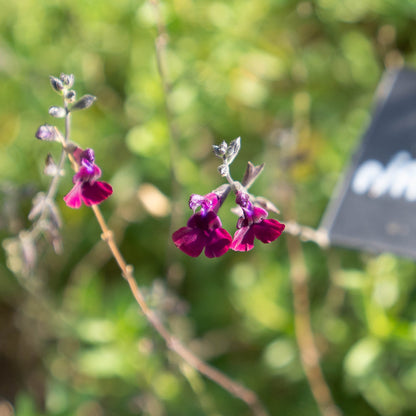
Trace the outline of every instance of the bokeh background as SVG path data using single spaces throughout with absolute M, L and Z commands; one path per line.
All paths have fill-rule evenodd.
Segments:
M 27 216 L 35 193 L 47 189 L 50 179 L 42 173 L 47 152 L 59 158 L 59 144 L 39 142 L 33 137 L 38 126 L 46 122 L 64 127 L 46 113 L 50 105 L 60 105 L 60 97 L 51 90 L 48 77 L 62 72 L 75 74 L 77 93 L 98 96 L 94 107 L 74 115 L 71 139 L 83 147 L 93 147 L 105 180 L 112 184 L 116 192 L 101 206 L 147 299 L 175 334 L 211 364 L 256 391 L 272 415 L 320 415 L 301 366 L 295 331 L 287 236 L 269 245 L 258 244 L 251 253 L 228 253 L 220 259 L 188 258 L 172 245 L 170 234 L 191 215 L 186 203 L 191 193 L 205 194 L 222 184 L 210 146 L 242 136 L 242 149 L 231 170 L 236 180 L 241 178 L 248 159 L 257 164 L 266 162 L 266 169 L 251 190 L 272 200 L 281 210 L 280 221 L 294 220 L 311 227 L 317 227 L 335 186 L 370 119 L 374 91 L 386 67 L 416 66 L 415 2 L 386 0 L 227 0 L 221 1 L 185 0 L 159 1 L 156 10 L 150 1 L 111 0 L 0 0 L 0 239 L 13 237 L 30 226 Z M 36 270 L 28 277 L 22 276 L 20 259 L 7 259 L 3 249 L 0 255 L 0 382 L 1 410 L 8 416 L 12 405 L 17 416 L 110 415 L 250 415 L 245 405 L 193 371 L 172 354 L 146 322 L 100 236 L 99 228 L 89 209 L 71 210 L 61 200 L 71 187 L 71 170 L 66 164 L 67 175 L 61 181 L 57 199 L 63 219 L 63 253 L 57 256 L 45 239 L 38 241 Z M 413 415 L 416 411 L 416 283 L 414 262 L 387 254 L 375 255 L 334 248 L 324 250 L 312 242 L 302 244 L 310 281 L 311 319 L 321 357 L 322 368 L 335 401 L 346 416 Z M 220 211 L 223 224 L 231 233 L 236 223 L 231 197 Z M 155 43 L 160 32 L 166 83 L 168 95 L 158 72 Z M 158 29 L 158 9 L 163 27 Z

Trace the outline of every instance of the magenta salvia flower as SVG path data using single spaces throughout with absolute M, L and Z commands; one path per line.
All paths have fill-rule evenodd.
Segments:
M 94 162 L 94 151 L 90 149 L 83 150 L 78 147 L 73 153 L 73 157 L 80 167 L 78 172 L 74 175 L 73 180 L 74 185 L 70 192 L 64 197 L 64 200 L 67 205 L 72 208 L 79 208 L 83 203 L 88 206 L 99 204 L 111 195 L 113 191 L 111 185 L 105 182 L 96 180 L 101 176 L 101 170 Z
M 223 228 L 217 213 L 220 206 L 220 201 L 218 197 L 215 193 L 210 193 L 204 196 L 194 194 L 190 196 L 189 205 L 194 213 L 188 221 L 187 226 L 181 228 L 172 235 L 173 242 L 177 247 L 189 256 L 196 257 L 200 255 L 205 247 L 205 255 L 210 258 L 221 256 L 227 252 L 230 247 L 232 239 L 229 233 Z M 198 212 L 195 211 L 200 208 Z
M 235 251 L 250 251 L 254 246 L 254 239 L 256 238 L 265 243 L 269 243 L 275 240 L 280 236 L 286 226 L 275 219 L 264 219 L 268 216 L 268 212 L 262 208 L 253 205 L 247 193 L 239 191 L 236 196 L 236 203 L 241 207 L 243 214 L 239 219 L 237 223 L 237 230 L 234 235 L 232 243 L 230 248 Z

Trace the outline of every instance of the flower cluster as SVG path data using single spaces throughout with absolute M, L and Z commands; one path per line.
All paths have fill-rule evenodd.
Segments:
M 86 206 L 96 205 L 108 198 L 113 192 L 111 185 L 105 182 L 96 180 L 101 177 L 101 170 L 95 163 L 94 151 L 90 149 L 83 150 L 69 142 L 68 132 L 67 127 L 64 135 L 56 127 L 48 124 L 44 124 L 39 127 L 35 135 L 36 138 L 43 141 L 53 141 L 61 143 L 65 152 L 69 155 L 76 173 L 73 177 L 73 187 L 69 193 L 63 198 L 68 207 L 75 208 L 80 208 L 83 202 Z M 59 78 L 51 76 L 50 80 L 52 88 L 63 97 L 63 106 L 53 106 L 49 108 L 49 113 L 52 117 L 59 118 L 65 118 L 67 122 L 71 113 L 77 111 L 86 109 L 92 106 L 95 101 L 95 97 L 91 95 L 85 95 L 76 101 L 76 92 L 72 89 L 74 82 L 74 75 L 61 74 Z M 47 164 L 44 172 L 53 176 L 60 175 L 62 170 L 60 166 L 55 165 L 50 155 L 47 160 Z
M 262 169 L 263 165 L 256 167 L 249 162 L 242 184 L 233 181 L 230 175 L 229 166 L 239 151 L 240 145 L 239 137 L 228 146 L 225 142 L 218 146 L 214 146 L 214 153 L 224 161 L 219 167 L 220 174 L 226 178 L 230 184 L 204 196 L 192 194 L 189 201 L 189 206 L 194 212 L 188 221 L 186 226 L 179 229 L 173 233 L 172 238 L 175 245 L 189 256 L 198 257 L 205 248 L 205 255 L 210 258 L 222 256 L 230 249 L 236 251 L 244 252 L 251 250 L 254 246 L 254 240 L 257 239 L 264 243 L 269 243 L 277 239 L 283 232 L 285 225 L 274 219 L 266 219 L 268 215 L 267 207 L 275 208 L 270 202 L 263 198 L 252 198 L 247 191 L 248 186 L 252 184 Z M 241 214 L 237 222 L 236 230 L 233 237 L 224 229 L 218 215 L 218 211 L 231 189 L 236 194 L 236 203 Z

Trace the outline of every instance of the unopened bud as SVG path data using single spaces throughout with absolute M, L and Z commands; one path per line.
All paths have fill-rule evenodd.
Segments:
M 81 110 L 86 109 L 92 106 L 96 99 L 96 97 L 92 95 L 85 95 L 79 99 L 71 108 L 71 111 L 77 110 Z
M 226 151 L 226 157 L 228 164 L 231 164 L 235 157 L 236 157 L 240 150 L 241 144 L 241 138 L 239 137 L 237 138 L 231 142 Z
M 63 84 L 66 88 L 72 88 L 72 87 L 74 83 L 74 75 L 72 74 L 67 74 L 61 73 L 59 77 Z
M 64 86 L 63 82 L 59 79 L 55 77 L 51 76 L 50 77 L 50 82 L 52 87 L 56 92 L 60 93 L 64 90 Z
M 76 92 L 74 90 L 70 90 L 66 92 L 65 97 L 65 98 L 68 102 L 69 103 L 73 103 L 75 101 L 76 97 Z
M 39 127 L 35 135 L 36 138 L 40 140 L 49 141 L 55 141 L 57 140 L 59 135 L 58 134 L 56 129 L 53 125 L 44 124 Z
M 65 117 L 67 113 L 64 107 L 53 106 L 49 108 L 49 115 L 56 118 L 61 118 Z
M 227 150 L 227 144 L 224 140 L 220 145 L 213 145 L 213 151 L 216 156 L 222 158 L 223 154 L 224 156 Z
M 46 158 L 45 162 L 44 173 L 45 174 L 49 176 L 54 176 L 58 175 L 62 176 L 64 175 L 64 171 L 58 167 L 58 166 L 53 159 L 52 155 L 49 153 Z

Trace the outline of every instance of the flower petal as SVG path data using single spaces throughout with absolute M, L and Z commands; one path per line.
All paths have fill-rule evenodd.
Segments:
M 252 226 L 255 237 L 264 243 L 269 243 L 275 240 L 280 236 L 284 229 L 285 225 L 274 219 L 266 219 Z
M 212 211 L 208 211 L 205 215 L 201 212 L 194 214 L 190 217 L 188 221 L 187 226 L 193 228 L 199 228 L 197 229 L 208 231 L 221 227 L 221 222 L 219 218 L 216 213 Z
M 83 183 L 81 189 L 81 194 L 83 202 L 88 206 L 95 205 L 100 203 L 104 200 L 108 198 L 113 192 L 111 185 L 105 182 L 97 181 L 93 183 L 85 182 Z
M 258 223 L 260 222 L 268 216 L 268 212 L 264 209 L 256 206 L 256 207 L 253 208 L 252 214 L 252 218 L 254 223 Z
M 235 251 L 247 251 L 251 250 L 254 246 L 254 238 L 255 236 L 251 226 L 246 226 L 248 227 L 243 227 L 237 230 L 234 235 L 232 243 L 230 248 Z
M 66 196 L 63 198 L 67 206 L 68 206 L 75 209 L 80 208 L 82 202 L 81 197 L 81 188 L 82 184 L 81 182 L 77 182 Z
M 205 255 L 209 258 L 217 257 L 221 256 L 227 252 L 230 247 L 232 240 L 231 236 L 225 229 L 221 228 L 217 228 L 212 230 L 208 238 L 208 241 L 206 245 L 205 251 Z
M 196 228 L 187 227 L 183 227 L 173 233 L 172 238 L 175 245 L 186 254 L 192 257 L 196 257 L 200 255 L 206 244 L 208 237 L 206 233 Z

